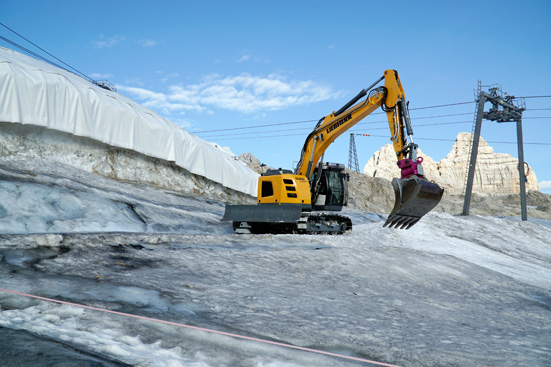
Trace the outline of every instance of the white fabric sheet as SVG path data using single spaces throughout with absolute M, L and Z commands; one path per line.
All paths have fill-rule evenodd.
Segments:
M 117 93 L 101 88 L 74 74 L 21 54 L 12 50 L 0 47 L 0 121 L 6 122 L 36 125 L 97 140 L 110 145 L 133 150 L 149 156 L 171 161 L 194 174 L 202 176 L 234 190 L 256 196 L 258 175 L 232 156 L 184 130 L 156 113 Z

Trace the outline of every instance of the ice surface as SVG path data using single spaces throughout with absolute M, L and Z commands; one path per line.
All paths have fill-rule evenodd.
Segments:
M 0 214 L 3 218 L 0 222 L 0 233 L 53 233 L 76 232 L 162 232 L 203 233 L 206 224 L 212 224 L 212 231 L 224 231 L 228 230 L 220 225 L 218 213 L 223 204 L 205 200 L 182 197 L 176 193 L 167 193 L 161 190 L 153 191 L 129 184 L 113 187 L 114 181 L 47 160 L 31 163 L 29 159 L 20 159 L 8 159 L 10 166 L 19 165 L 23 168 L 18 170 L 8 169 L 0 164 Z
M 76 138 L 64 145 L 56 143 L 64 136 L 28 129 L 23 136 L 7 135 L 0 160 L 0 288 L 98 308 L 404 366 L 506 366 L 550 366 L 551 356 L 551 221 L 481 216 L 461 217 L 431 212 L 407 232 L 383 228 L 385 216 L 354 210 L 344 210 L 354 223 L 354 231 L 342 236 L 266 235 L 234 235 L 230 224 L 221 222 L 223 203 L 143 184 L 126 183 L 105 178 L 107 170 L 125 169 L 126 156 L 118 167 L 103 164 L 103 150 Z M 365 363 L 281 347 L 198 330 L 37 299 L 0 291 L 0 362 L 6 366 L 201 366 L 285 367 L 306 366 L 357 366 Z M 237 174 L 244 168 L 226 148 L 199 140 L 121 96 L 85 84 L 71 74 L 3 49 L 0 76 L 4 99 L 0 106 L 1 123 L 28 123 L 92 139 L 180 164 L 190 171 L 254 196 L 256 188 L 255 176 Z M 149 162 L 140 167 L 142 182 L 160 182 L 149 178 L 160 175 Z M 57 102 L 53 112 L 32 97 L 36 91 Z M 42 79 L 76 93 L 42 93 L 47 84 Z M 98 103 L 79 105 L 82 95 Z M 122 124 L 112 124 L 115 115 L 126 121 Z M 202 182 L 203 190 L 220 190 Z M 46 119 L 47 111 L 59 114 Z M 194 182 L 185 187 L 193 193 Z M 97 168 L 104 176 L 90 173 Z
M 431 212 L 407 232 L 383 228 L 384 216 L 349 209 L 344 212 L 354 221 L 354 231 L 344 236 L 234 235 L 229 223 L 220 222 L 224 208 L 220 202 L 188 197 L 152 187 L 118 182 L 43 159 L 0 158 L 0 214 L 0 274 L 1 288 L 133 314 L 406 366 L 548 366 L 551 359 L 551 229 L 550 221 L 476 216 L 463 217 Z M 362 363 L 246 341 L 224 336 L 27 298 L 0 291 L 0 331 L 18 332 L 20 338 L 36 337 L 42 342 L 57 341 L 55 350 L 73 360 L 107 367 L 120 363 L 136 366 L 241 366 L 262 367 L 367 365 Z M 26 365 L 43 366 L 34 358 Z M 35 352 L 54 361 L 54 356 Z

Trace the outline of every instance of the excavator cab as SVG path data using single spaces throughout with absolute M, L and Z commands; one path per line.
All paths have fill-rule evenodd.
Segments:
M 311 186 L 312 190 L 312 206 L 314 211 L 341 211 L 343 206 L 347 206 L 348 196 L 348 184 L 349 176 L 345 173 L 345 169 L 344 165 L 336 163 L 323 163 L 320 170 L 319 167 L 315 169 L 312 178 Z

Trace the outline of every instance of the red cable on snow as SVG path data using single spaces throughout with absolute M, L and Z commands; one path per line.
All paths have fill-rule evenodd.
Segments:
M 396 365 L 355 357 L 308 348 L 257 338 L 244 336 L 237 334 L 219 331 L 168 321 L 141 316 L 115 311 L 69 302 L 23 293 L 6 289 L 0 288 L 0 291 L 50 302 L 72 306 L 102 312 L 128 317 L 156 322 L 205 332 L 241 339 L 288 348 L 335 357 L 387 367 L 401 367 Z

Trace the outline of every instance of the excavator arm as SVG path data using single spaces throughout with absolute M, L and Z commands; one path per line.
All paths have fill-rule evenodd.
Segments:
M 438 204 L 443 194 L 443 190 L 436 184 L 428 181 L 424 176 L 421 163 L 423 159 L 417 156 L 417 146 L 413 141 L 413 132 L 404 90 L 400 81 L 397 70 L 386 70 L 383 76 L 369 87 L 363 90 L 355 97 L 340 109 L 321 119 L 305 141 L 299 162 L 295 170 L 295 174 L 306 176 L 311 182 L 312 192 L 312 202 L 316 202 L 316 195 L 317 177 L 312 177 L 315 168 L 320 162 L 320 173 L 323 154 L 333 141 L 360 121 L 380 107 L 386 113 L 390 130 L 390 136 L 397 158 L 397 164 L 401 170 L 401 177 L 393 179 L 392 183 L 395 193 L 395 205 L 385 224 L 397 228 L 410 228 L 423 216 Z M 384 80 L 384 86 L 373 88 L 378 84 Z M 365 97 L 363 101 L 357 102 Z
M 306 139 L 299 162 L 295 170 L 296 174 L 303 175 L 310 179 L 314 168 L 332 142 L 364 118 L 381 107 L 386 112 L 391 134 L 391 139 L 399 161 L 410 157 L 415 154 L 416 148 L 415 144 L 406 142 L 406 132 L 412 141 L 413 133 L 405 99 L 405 94 L 396 71 L 392 70 L 386 70 L 383 76 L 368 88 L 363 90 L 343 107 L 336 112 L 322 118 Z M 384 87 L 372 88 L 384 79 Z M 368 96 L 364 101 L 357 103 L 361 98 Z

